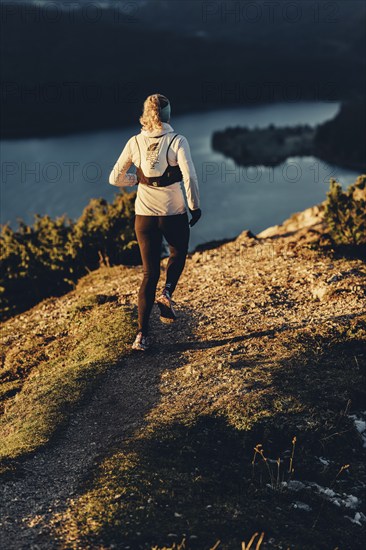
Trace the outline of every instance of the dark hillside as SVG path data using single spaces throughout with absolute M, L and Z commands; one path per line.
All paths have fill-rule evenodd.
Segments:
M 352 11 L 343 3 L 337 4 L 339 11 L 331 21 L 329 13 L 324 13 L 316 24 L 308 2 L 302 3 L 302 16 L 291 24 L 280 11 L 272 23 L 265 14 L 252 24 L 244 16 L 236 22 L 219 14 L 205 18 L 195 3 L 189 17 L 184 4 L 152 2 L 141 6 L 133 16 L 105 9 L 97 22 L 89 19 L 80 11 L 61 14 L 53 20 L 39 7 L 25 11 L 22 5 L 2 6 L 2 137 L 13 137 L 54 134 L 119 126 L 137 120 L 144 96 L 159 90 L 174 98 L 175 113 L 257 102 L 329 99 L 333 100 L 346 98 L 365 89 L 365 63 L 362 26 L 365 21 L 365 7 L 357 1 Z M 182 25 L 177 31 L 176 18 L 183 9 Z

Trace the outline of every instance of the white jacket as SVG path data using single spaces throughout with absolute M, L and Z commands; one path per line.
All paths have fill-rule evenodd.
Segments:
M 181 182 L 177 182 L 165 187 L 155 187 L 139 183 L 135 203 L 135 213 L 139 215 L 173 215 L 185 213 L 186 207 Z M 170 147 L 168 153 L 168 160 L 170 165 L 174 166 L 178 164 L 182 174 L 189 208 L 193 210 L 201 207 L 197 175 L 191 156 L 190 149 L 187 139 L 183 135 L 178 135 Z M 109 184 L 121 187 L 137 185 L 137 175 L 126 173 L 131 165 L 140 166 L 140 152 L 136 142 L 135 136 L 132 136 L 127 143 L 110 174 L 109 179 Z M 169 123 L 163 123 L 163 130 L 157 130 L 150 132 L 141 129 L 141 134 L 148 137 L 155 137 L 175 132 Z

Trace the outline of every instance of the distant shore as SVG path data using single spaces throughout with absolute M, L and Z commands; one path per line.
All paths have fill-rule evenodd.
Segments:
M 277 127 L 272 124 L 265 128 L 257 128 L 251 129 L 239 126 L 215 132 L 212 137 L 212 145 L 213 149 L 234 160 L 238 165 L 247 166 L 259 165 L 276 166 L 283 162 L 289 157 L 300 156 L 314 156 L 332 164 L 357 170 L 366 170 L 366 139 L 364 129 L 366 125 L 365 107 L 362 99 L 343 104 L 339 112 L 332 120 L 316 126 L 304 125 Z
M 212 138 L 212 143 L 213 149 L 220 152 L 233 159 L 237 164 L 245 166 L 259 165 L 272 166 L 276 166 L 283 162 L 290 156 L 308 156 L 313 154 L 313 146 L 315 134 L 315 129 L 307 125 L 300 125 L 293 127 L 286 126 L 278 128 L 271 124 L 266 128 L 261 128 L 249 129 L 245 127 L 229 128 L 223 131 L 215 132 Z

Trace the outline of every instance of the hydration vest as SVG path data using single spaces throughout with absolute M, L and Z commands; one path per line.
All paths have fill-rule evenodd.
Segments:
M 151 185 L 155 187 L 164 187 L 182 181 L 182 174 L 179 166 L 170 166 L 168 160 L 168 152 L 173 142 L 179 134 L 175 134 L 172 139 L 167 133 L 156 137 L 150 137 L 140 134 L 135 137 L 140 157 L 140 166 L 136 168 L 136 174 L 138 178 L 138 182 L 141 184 Z

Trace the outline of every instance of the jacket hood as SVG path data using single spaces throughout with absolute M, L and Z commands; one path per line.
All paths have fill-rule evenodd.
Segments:
M 148 137 L 156 137 L 175 131 L 169 123 L 163 122 L 162 125 L 163 126 L 162 130 L 156 129 L 152 131 L 142 130 L 141 129 L 141 134 Z

